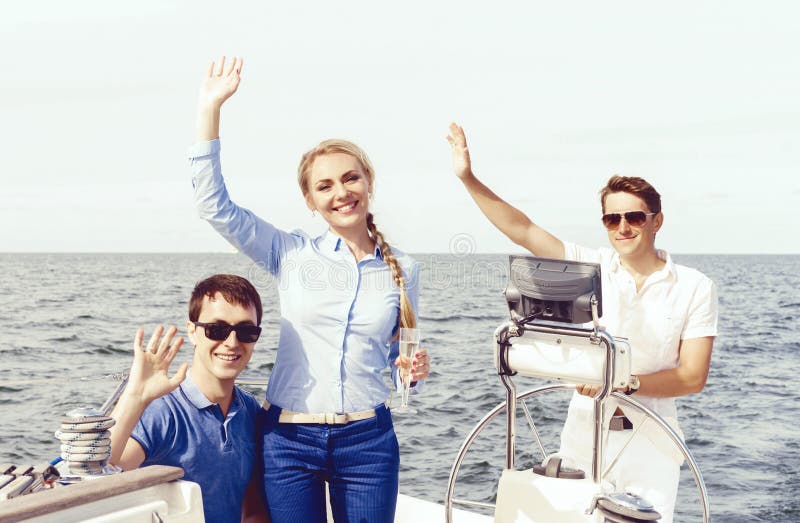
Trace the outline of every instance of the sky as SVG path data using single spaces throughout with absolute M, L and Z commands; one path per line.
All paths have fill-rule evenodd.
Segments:
M 475 172 L 482 181 L 557 237 L 589 246 L 607 246 L 597 193 L 612 174 L 646 177 L 661 193 L 665 220 L 656 245 L 674 253 L 800 253 L 800 4 L 792 1 L 556 2 L 376 1 L 303 2 L 33 1 L 5 5 L 0 20 L 0 45 L 5 49 L 0 86 L 0 138 L 5 166 L 0 172 L 0 252 L 229 252 L 232 248 L 195 214 L 186 152 L 193 139 L 197 90 L 209 62 L 221 55 L 244 57 L 240 90 L 223 106 L 221 131 L 223 172 L 234 201 L 282 228 L 321 232 L 326 224 L 307 210 L 294 177 L 302 153 L 327 137 L 347 138 L 363 146 L 376 166 L 375 221 L 390 242 L 408 252 L 520 252 L 482 216 L 452 172 L 447 130 L 450 121 L 461 123 L 467 134 Z

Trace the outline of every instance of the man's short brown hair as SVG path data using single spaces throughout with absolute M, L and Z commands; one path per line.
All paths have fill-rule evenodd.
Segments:
M 261 298 L 252 284 L 246 279 L 237 275 L 225 274 L 216 274 L 197 283 L 192 293 L 189 304 L 189 321 L 197 321 L 203 304 L 203 300 L 205 296 L 212 298 L 218 291 L 230 303 L 239 305 L 246 308 L 252 306 L 256 309 L 257 317 L 257 324 L 261 324 L 262 314 Z
M 656 213 L 661 213 L 661 199 L 660 195 L 652 185 L 642 178 L 614 175 L 608 181 L 606 185 L 600 192 L 600 197 L 603 214 L 605 212 L 605 199 L 609 194 L 621 192 L 628 193 L 636 196 L 643 200 L 648 208 L 649 212 Z

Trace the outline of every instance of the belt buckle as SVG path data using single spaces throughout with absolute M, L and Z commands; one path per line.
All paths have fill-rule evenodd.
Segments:
M 335 424 L 342 423 L 337 419 L 338 415 L 335 413 L 326 412 L 325 414 L 324 412 L 324 422 L 322 423 L 329 424 Z

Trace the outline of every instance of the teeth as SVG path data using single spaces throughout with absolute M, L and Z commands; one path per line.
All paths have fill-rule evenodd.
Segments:
M 352 209 L 355 205 L 355 201 L 354 203 L 351 203 L 344 206 L 339 207 L 337 210 L 340 211 L 348 211 Z
M 240 356 L 236 355 L 216 354 L 215 355 L 216 357 L 226 361 L 234 361 L 240 358 Z

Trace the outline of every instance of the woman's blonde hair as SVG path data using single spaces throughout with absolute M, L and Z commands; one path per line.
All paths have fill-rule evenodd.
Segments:
M 346 154 L 358 160 L 369 184 L 369 193 L 371 197 L 374 189 L 374 168 L 365 152 L 358 146 L 350 141 L 338 139 L 330 139 L 321 142 L 315 147 L 304 154 L 298 167 L 297 179 L 304 198 L 309 192 L 309 176 L 315 160 L 321 156 L 338 153 Z M 400 327 L 412 328 L 416 326 L 416 317 L 407 295 L 405 287 L 405 279 L 400 266 L 383 234 L 375 226 L 373 213 L 367 212 L 367 225 L 369 233 L 380 249 L 384 260 L 390 268 L 393 280 L 400 290 L 400 311 L 398 322 Z

